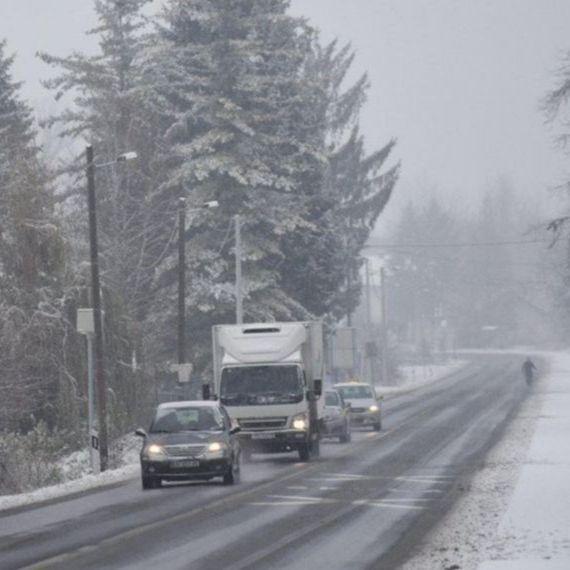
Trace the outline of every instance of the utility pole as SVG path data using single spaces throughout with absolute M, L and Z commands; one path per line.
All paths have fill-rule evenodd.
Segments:
M 381 308 L 382 312 L 381 329 L 382 351 L 382 381 L 386 386 L 388 379 L 388 346 L 387 323 L 387 312 L 386 289 L 385 271 L 383 266 L 380 273 L 381 279 Z
M 92 298 L 93 308 L 95 368 L 98 408 L 100 469 L 103 473 L 108 467 L 108 445 L 106 383 L 104 364 L 104 355 L 101 308 L 101 297 L 98 252 L 96 207 L 95 174 L 94 153 L 92 145 L 86 147 L 86 173 L 87 177 L 90 247 Z
M 370 264 L 370 258 L 365 258 L 365 285 L 366 307 L 366 318 L 368 346 L 367 354 L 369 363 L 369 379 L 372 384 L 376 384 L 376 360 L 377 354 L 375 337 L 372 320 L 371 293 Z
M 235 217 L 235 252 L 236 274 L 235 276 L 236 280 L 235 286 L 236 292 L 236 324 L 243 324 L 243 300 L 242 277 L 242 258 L 241 235 L 241 219 L 238 213 Z
M 186 286 L 186 270 L 185 247 L 186 209 L 186 202 L 185 198 L 180 198 L 178 206 L 178 223 L 179 227 L 178 246 L 178 363 L 183 365 L 186 361 L 186 312 L 185 308 Z

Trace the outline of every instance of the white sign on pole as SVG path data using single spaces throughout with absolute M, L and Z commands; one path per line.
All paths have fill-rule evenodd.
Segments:
M 181 364 L 172 364 L 170 367 L 171 372 L 176 372 L 178 375 L 178 382 L 182 384 L 190 382 L 191 375 L 193 370 L 193 365 L 190 363 L 183 363 Z
M 353 370 L 356 366 L 356 337 L 355 339 L 356 331 L 353 327 L 340 327 L 335 330 L 333 340 L 333 366 L 336 368 L 348 370 Z
M 87 335 L 94 334 L 94 327 L 93 308 L 78 308 L 77 311 L 77 331 L 81 334 Z

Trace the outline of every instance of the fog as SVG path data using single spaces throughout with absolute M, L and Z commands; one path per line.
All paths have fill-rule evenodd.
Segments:
M 293 0 L 292 12 L 306 17 L 321 30 L 323 39 L 352 43 L 357 53 L 353 74 L 368 73 L 372 83 L 361 123 L 370 147 L 378 147 L 391 137 L 399 139 L 394 158 L 402 160 L 403 168 L 398 189 L 380 222 L 380 228 L 397 218 L 404 203 L 438 193 L 452 203 L 460 202 L 465 208 L 475 204 L 498 176 L 507 176 L 523 197 L 548 201 L 547 189 L 563 181 L 565 172 L 562 154 L 552 145 L 552 136 L 538 105 L 551 84 L 561 55 L 568 46 L 566 23 L 570 18 L 570 4 L 564 0 L 550 0 L 546 3 L 533 0 L 471 1 L 441 0 Z M 50 98 L 39 82 L 50 75 L 45 65 L 34 56 L 39 49 L 63 56 L 74 50 L 93 50 L 96 41 L 83 33 L 96 24 L 90 0 L 0 0 L 0 37 L 8 38 L 9 48 L 17 54 L 15 69 L 17 77 L 25 82 L 24 93 L 39 109 L 51 108 Z M 155 1 L 152 10 L 160 5 Z
M 0 0 L 0 569 L 42 567 L 113 568 L 377 568 L 409 570 L 444 568 L 570 568 L 570 449 L 570 175 L 568 149 L 553 141 L 570 142 L 570 1 L 559 0 Z

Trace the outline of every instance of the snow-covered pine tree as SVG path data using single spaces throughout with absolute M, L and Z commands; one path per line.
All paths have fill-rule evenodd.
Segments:
M 314 40 L 311 54 L 305 66 L 305 81 L 313 86 L 312 116 L 318 117 L 314 128 L 318 128 L 327 165 L 325 178 L 316 192 L 311 192 L 311 184 L 306 185 L 306 192 L 318 206 L 313 211 L 313 228 L 296 238 L 290 239 L 287 249 L 287 264 L 284 269 L 285 289 L 310 311 L 318 315 L 328 313 L 337 318 L 352 312 L 359 303 L 360 295 L 359 269 L 362 264 L 361 251 L 390 197 L 398 177 L 399 164 L 384 168 L 396 143 L 392 139 L 380 150 L 367 153 L 363 136 L 359 132 L 359 118 L 368 87 L 366 74 L 346 87 L 346 78 L 354 59 L 354 53 L 349 45 L 339 49 L 336 41 L 323 47 Z M 309 270 L 304 274 L 294 271 L 295 267 L 305 267 Z
M 232 216 L 239 212 L 243 219 L 246 289 L 245 315 L 248 320 L 289 319 L 308 313 L 292 294 L 281 287 L 282 265 L 286 259 L 282 250 L 282 236 L 300 231 L 307 223 L 307 199 L 301 187 L 303 177 L 318 176 L 325 163 L 318 132 L 312 131 L 299 101 L 303 91 L 302 69 L 310 47 L 312 32 L 303 21 L 287 14 L 288 1 L 282 0 L 170 0 L 166 5 L 153 49 L 149 50 L 146 70 L 147 84 L 156 87 L 156 112 L 161 113 L 168 126 L 165 158 L 173 167 L 159 191 L 161 204 L 170 203 L 173 210 L 178 196 L 187 196 L 189 208 L 215 198 L 220 204 L 219 210 L 194 216 L 188 232 L 188 262 L 191 290 L 188 296 L 189 328 L 194 345 L 203 348 L 209 344 L 208 328 L 211 323 L 234 320 L 233 274 L 234 266 L 229 247 L 218 253 Z M 165 299 L 173 299 L 176 263 L 174 252 L 160 276 Z M 173 331 L 173 303 L 163 311 L 169 317 L 164 330 Z
M 100 49 L 94 56 L 77 53 L 61 58 L 42 53 L 40 58 L 59 73 L 45 83 L 58 100 L 69 101 L 69 108 L 51 118 L 49 124 L 59 130 L 62 137 L 87 140 L 94 146 L 97 163 L 109 163 L 125 151 L 137 151 L 137 164 L 118 164 L 96 169 L 98 212 L 104 307 L 106 315 L 107 360 L 110 374 L 110 384 L 117 396 L 126 421 L 133 420 L 138 410 L 144 408 L 148 377 L 143 373 L 145 362 L 153 364 L 153 349 L 157 336 L 153 327 L 147 326 L 152 300 L 152 285 L 156 263 L 168 239 L 170 228 L 163 225 L 162 210 L 152 202 L 152 190 L 160 183 L 161 169 L 156 157 L 162 141 L 160 127 L 154 120 L 146 100 L 147 92 L 141 78 L 141 55 L 144 48 L 146 19 L 143 12 L 150 0 L 94 0 L 99 25 L 88 33 L 97 37 Z M 70 210 L 74 218 L 80 213 L 83 221 L 78 242 L 82 244 L 83 260 L 88 256 L 84 243 L 87 236 L 83 147 L 69 168 L 76 176 L 66 196 L 71 203 Z M 138 367 L 130 366 L 134 354 Z
M 429 340 L 426 346 L 432 344 L 434 328 L 444 320 L 455 329 L 465 308 L 461 295 L 465 286 L 462 280 L 462 258 L 464 253 L 458 248 L 440 248 L 441 244 L 458 244 L 465 238 L 462 232 L 466 224 L 462 223 L 441 204 L 434 195 L 425 206 L 409 203 L 402 213 L 397 227 L 390 241 L 395 244 L 402 244 L 401 248 L 390 250 L 390 270 L 389 305 L 392 309 L 390 318 L 393 329 L 402 343 L 415 344 L 418 349 Z
M 40 160 L 35 138 L 34 122 L 30 108 L 22 101 L 19 83 L 13 81 L 11 73 L 13 57 L 6 54 L 6 42 L 0 42 L 0 392 L 0 429 L 28 429 L 35 420 L 45 419 L 52 425 L 56 420 L 56 406 L 64 369 L 62 347 L 68 326 L 63 310 L 62 285 L 64 266 L 64 245 L 54 214 L 53 196 L 46 170 Z

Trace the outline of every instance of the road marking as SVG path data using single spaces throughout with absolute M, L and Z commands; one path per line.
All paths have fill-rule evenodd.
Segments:
M 281 501 L 279 502 L 253 502 L 249 505 L 256 506 L 272 506 L 270 507 L 277 506 L 306 506 L 319 505 L 322 503 L 310 501 Z
M 415 483 L 430 484 L 435 485 L 440 484 L 448 484 L 448 481 L 442 481 L 430 480 L 419 478 L 415 476 L 400 476 L 395 478 L 395 480 Z
M 403 489 L 398 487 L 396 488 L 392 488 L 387 491 L 391 494 L 412 494 L 416 495 L 418 492 L 417 490 L 407 489 Z M 428 489 L 430 490 L 422 490 L 421 493 L 424 494 L 441 494 L 445 492 L 442 490 L 436 489 L 438 490 L 434 490 Z
M 272 498 L 290 500 L 304 501 L 313 502 L 328 502 L 332 500 L 322 497 L 299 496 L 291 495 L 270 495 L 267 497 Z
M 294 490 L 306 490 L 309 488 L 306 486 L 288 486 L 287 489 Z
M 410 510 L 421 510 L 425 508 L 423 506 L 407 505 L 405 504 L 389 503 L 381 501 L 374 502 L 370 501 L 371 502 L 364 502 L 365 506 L 375 507 L 382 508 L 390 508 Z M 358 504 L 357 502 L 352 504 Z
M 414 478 L 420 479 L 424 479 L 430 481 L 444 481 L 454 479 L 454 477 L 453 476 L 433 475 L 410 475 Z
M 397 503 L 416 502 L 431 502 L 435 499 L 431 498 L 420 498 L 422 497 L 414 498 L 409 498 L 402 497 L 398 498 L 385 498 L 380 500 L 383 502 L 393 502 Z
M 360 475 L 351 473 L 331 473 L 331 476 L 339 477 L 343 478 L 352 479 L 367 479 L 371 477 L 369 477 L 364 475 Z

